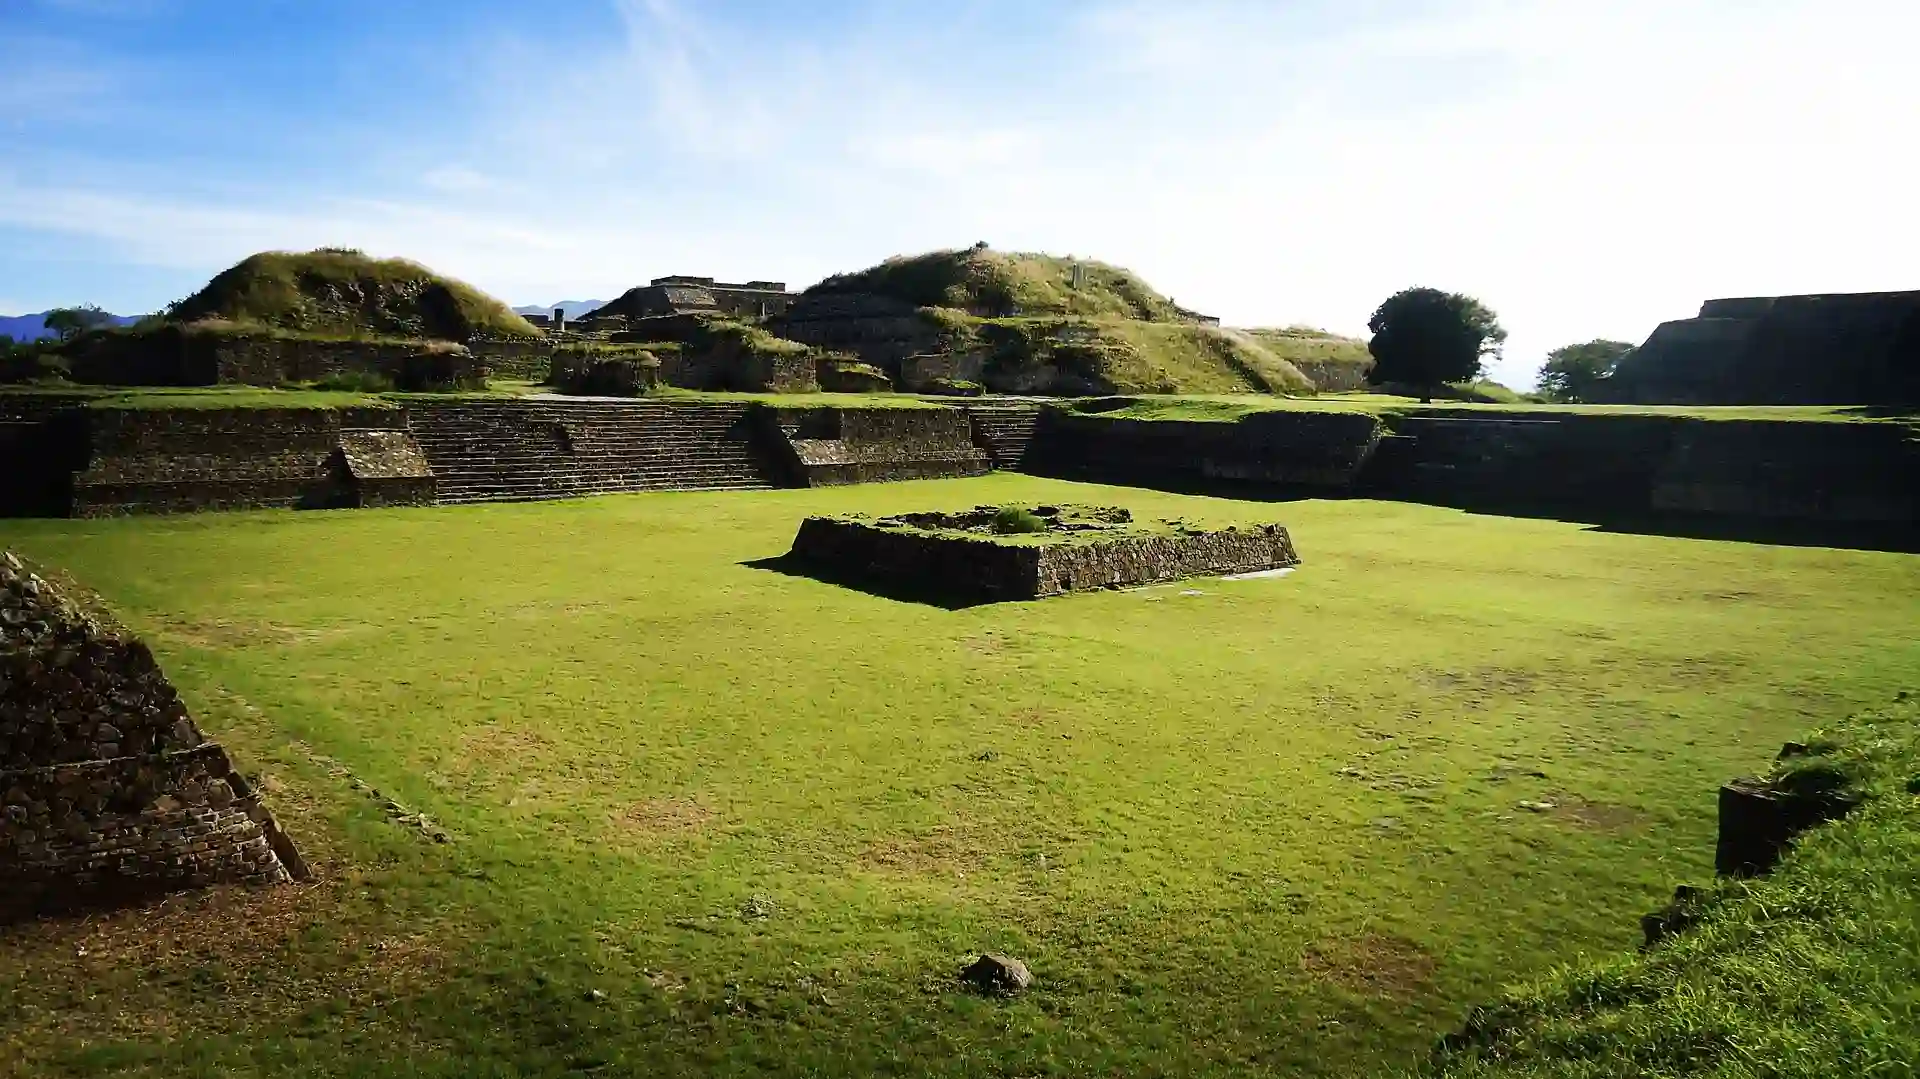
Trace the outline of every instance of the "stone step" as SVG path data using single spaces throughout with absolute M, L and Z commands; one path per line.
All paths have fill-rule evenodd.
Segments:
M 767 484 L 733 483 L 690 486 L 660 485 L 644 487 L 627 486 L 603 489 L 560 490 L 535 490 L 504 488 L 475 488 L 444 490 L 440 492 L 438 501 L 442 504 L 502 503 L 532 501 L 550 501 L 607 495 L 675 491 L 740 491 L 773 489 Z
M 769 489 L 773 486 L 748 442 L 743 420 L 748 406 L 681 405 L 650 402 L 563 401 L 542 400 L 433 405 L 412 412 L 412 429 L 436 474 L 440 502 L 456 503 L 548 500 L 650 490 L 718 490 Z M 561 443 L 550 426 L 564 427 L 567 442 Z

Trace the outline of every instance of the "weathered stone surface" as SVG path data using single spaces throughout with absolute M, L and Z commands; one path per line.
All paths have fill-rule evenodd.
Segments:
M 412 438 L 404 410 L 379 408 L 187 409 L 86 410 L 81 416 L 86 442 L 86 462 L 72 480 L 72 514 L 79 517 L 246 508 L 423 504 L 432 502 L 432 475 Z
M 1741 779 L 1722 786 L 1719 797 L 1719 826 L 1715 871 L 1725 876 L 1754 876 L 1770 872 L 1800 832 L 1841 817 L 1858 804 L 1858 799 L 1834 790 L 1797 790 L 1752 779 Z
M 205 741 L 145 646 L 83 612 L 9 553 L 0 558 L 0 611 L 13 616 L 0 620 L 0 878 L 0 922 L 71 907 L 133 900 L 161 891 L 224 882 L 274 883 L 304 871 L 292 846 L 217 745 Z
M 770 409 L 775 429 L 766 433 L 769 441 L 777 441 L 787 479 L 799 486 L 821 486 L 868 482 L 985 474 L 991 465 L 987 456 L 975 443 L 972 425 L 967 414 L 957 409 L 848 408 Z
M 1065 593 L 1290 567 L 1300 563 L 1285 527 L 1268 524 L 1246 529 L 1182 530 L 1169 534 L 1130 534 L 1125 531 L 1067 542 L 1008 543 L 953 532 L 968 527 L 972 514 L 921 514 L 878 520 L 809 517 L 802 524 L 789 556 L 829 578 L 966 602 L 991 602 L 1034 599 Z M 974 514 L 992 514 L 994 507 L 983 507 Z
M 973 990 L 987 995 L 1009 997 L 1023 992 L 1033 984 L 1033 977 L 1025 963 L 1018 959 L 998 954 L 989 953 L 981 956 L 963 970 L 960 975 L 961 980 Z
M 1920 402 L 1920 292 L 1742 298 L 1707 301 L 1697 318 L 1663 323 L 1602 387 L 1607 400 L 1643 404 L 1909 404 Z
M 433 382 L 461 386 L 483 385 L 487 372 L 485 361 L 468 349 L 445 342 L 418 340 L 354 340 L 234 332 L 206 333 L 171 327 L 129 338 L 108 338 L 101 347 L 81 350 L 70 358 L 75 380 L 106 385 L 166 385 L 189 386 L 232 384 L 278 386 L 349 374 L 380 375 L 402 385 L 417 380 L 418 358 L 429 351 L 440 357 Z
M 1114 419 L 1049 412 L 1040 417 L 1027 458 L 1029 470 L 1048 475 L 1150 485 L 1233 483 L 1344 488 L 1353 484 L 1379 444 L 1383 433 L 1379 419 L 1359 413 L 1324 413 L 1278 410 L 1251 414 L 1234 423 Z
M 1652 948 L 1668 938 L 1684 932 L 1697 924 L 1701 915 L 1700 907 L 1704 894 L 1700 888 L 1680 884 L 1667 908 L 1642 916 L 1643 948 Z

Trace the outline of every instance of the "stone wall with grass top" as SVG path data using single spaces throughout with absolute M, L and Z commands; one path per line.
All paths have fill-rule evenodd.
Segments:
M 237 384 L 271 387 L 344 378 L 377 379 L 400 389 L 423 391 L 484 388 L 489 369 L 483 354 L 449 341 L 335 338 L 215 323 L 104 331 L 84 337 L 64 347 L 75 380 L 92 384 L 186 386 Z
M 1167 521 L 1152 529 L 1134 528 L 1125 509 L 1073 507 L 982 507 L 963 513 L 906 514 L 880 519 L 810 517 L 802 523 L 789 557 L 827 579 L 916 597 L 971 602 L 1025 600 L 1070 593 L 1292 567 L 1301 561 L 1285 528 L 1273 523 L 1244 528 L 1198 529 Z
M 86 461 L 72 482 L 72 515 L 81 517 L 248 508 L 312 508 L 431 503 L 433 476 L 409 430 L 406 411 L 387 408 L 140 408 L 84 410 Z
M 971 422 L 964 411 L 946 408 L 828 408 L 768 409 L 773 429 L 768 434 L 791 482 L 801 486 L 823 486 L 865 482 L 980 475 L 991 468 L 987 456 L 973 443 Z
M 1665 513 L 1844 524 L 1900 525 L 1920 521 L 1920 439 L 1903 424 L 1724 420 L 1638 415 L 1562 415 L 1541 417 L 1437 411 L 1390 419 L 1393 437 L 1385 441 L 1364 477 L 1363 488 L 1388 497 L 1469 507 L 1544 506 L 1600 514 Z
M 1029 454 L 1027 470 L 1047 475 L 1149 485 L 1230 483 L 1340 488 L 1352 486 L 1378 446 L 1384 429 L 1376 416 L 1359 413 L 1274 410 L 1250 414 L 1234 422 L 1118 419 L 1050 412 L 1040 419 Z
M 306 873 L 297 851 L 219 746 L 206 740 L 145 645 L 79 605 L 8 552 L 0 552 L 0 882 L 0 923 L 87 906 L 133 902 L 166 891 L 224 883 L 273 884 Z

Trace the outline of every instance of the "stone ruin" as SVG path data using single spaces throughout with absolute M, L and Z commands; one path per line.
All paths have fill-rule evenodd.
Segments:
M 170 891 L 229 883 L 276 884 L 307 875 L 298 853 L 220 746 L 205 739 L 145 645 L 78 606 L 8 552 L 0 552 L 0 882 L 0 924 L 67 910 L 132 903 Z
M 1301 562 L 1285 527 L 1275 524 L 1208 530 L 1173 521 L 1138 524 L 1126 508 L 1069 506 L 1007 507 L 982 506 L 969 511 L 902 514 L 883 518 L 809 517 L 802 523 L 788 558 L 824 578 L 896 592 L 970 603 L 1033 599 L 1078 591 L 1129 587 L 1184 579 L 1290 568 Z

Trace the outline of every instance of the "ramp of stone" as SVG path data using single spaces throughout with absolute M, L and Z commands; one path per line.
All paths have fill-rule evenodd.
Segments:
M 1041 416 L 1041 408 L 1037 405 L 972 406 L 966 410 L 972 425 L 974 441 L 988 456 L 993 469 L 1021 470 L 1024 465 Z
M 652 490 L 763 489 L 773 486 L 754 450 L 747 404 L 626 401 L 545 398 L 516 401 L 456 401 L 410 405 L 412 430 L 433 470 L 442 504 L 556 499 Z
M 171 890 L 225 883 L 273 884 L 306 875 L 298 853 L 218 745 L 206 740 L 145 646 L 82 611 L 8 553 L 0 552 L 0 882 L 0 923 L 82 907 L 128 903 Z

